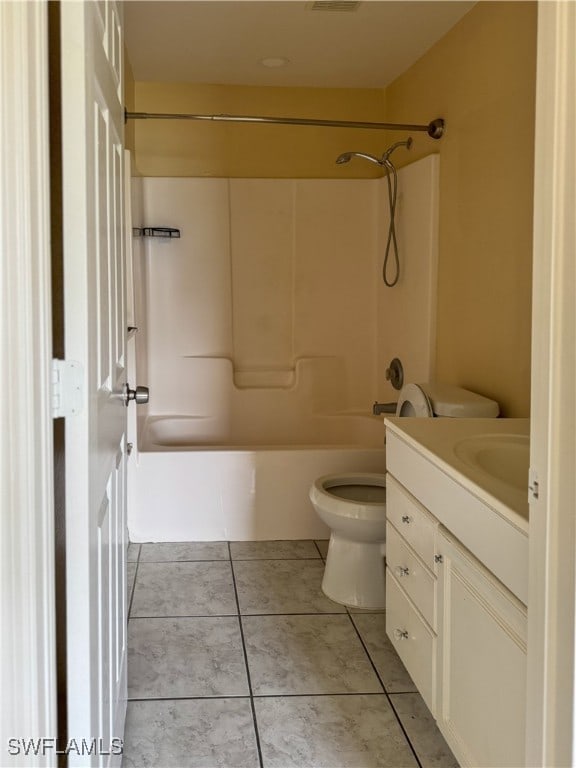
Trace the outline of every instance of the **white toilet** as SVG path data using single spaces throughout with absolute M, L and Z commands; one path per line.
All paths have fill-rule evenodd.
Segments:
M 354 607 L 376 609 L 385 608 L 385 565 L 386 499 L 385 474 L 363 473 L 342 473 L 319 477 L 310 489 L 310 499 L 317 514 L 332 531 L 322 585 L 323 592 L 335 602 Z M 496 402 L 475 393 L 449 385 L 434 383 L 408 384 L 401 389 L 395 416 L 422 417 L 444 417 L 489 418 L 499 416 L 499 407 Z

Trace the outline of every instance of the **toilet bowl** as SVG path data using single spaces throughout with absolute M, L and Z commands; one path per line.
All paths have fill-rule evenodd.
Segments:
M 332 531 L 322 586 L 324 593 L 337 602 L 352 606 L 361 606 L 367 608 L 380 608 L 384 603 L 384 547 L 386 527 L 385 507 L 386 491 L 384 474 L 366 473 L 351 473 L 322 476 L 315 481 L 310 492 L 310 499 L 318 515 Z
M 317 514 L 330 529 L 331 533 L 322 586 L 322 590 L 330 599 L 345 605 L 367 609 L 383 609 L 385 605 L 386 482 L 384 473 L 340 473 L 319 477 L 310 488 L 310 499 Z M 475 393 L 454 386 L 428 383 L 424 384 L 408 384 L 401 390 L 395 416 L 422 417 L 450 417 L 487 418 L 499 416 L 498 403 Z

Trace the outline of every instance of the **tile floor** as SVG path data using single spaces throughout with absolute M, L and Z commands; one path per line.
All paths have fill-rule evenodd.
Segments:
M 454 768 L 457 764 L 385 634 L 385 613 L 350 610 L 327 599 L 320 590 L 327 542 L 228 542 L 129 545 L 129 584 L 131 605 L 129 624 L 129 697 L 123 766 L 166 768 L 409 768 Z

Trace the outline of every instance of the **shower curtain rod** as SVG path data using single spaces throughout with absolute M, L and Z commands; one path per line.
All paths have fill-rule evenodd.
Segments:
M 406 124 L 371 122 L 361 122 L 341 120 L 328 120 L 300 118 L 253 116 L 244 116 L 224 114 L 212 115 L 165 113 L 131 112 L 125 111 L 125 119 L 140 120 L 155 119 L 213 121 L 222 122 L 257 123 L 272 124 L 299 125 L 386 130 L 398 130 L 427 132 L 431 138 L 438 139 L 443 136 L 445 124 L 443 118 L 437 118 L 426 125 L 418 124 Z

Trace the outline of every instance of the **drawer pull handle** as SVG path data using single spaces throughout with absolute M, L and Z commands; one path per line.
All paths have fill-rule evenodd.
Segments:
M 412 520 L 410 516 L 406 515 L 403 515 L 402 518 L 402 522 L 406 524 L 410 524 Z
M 407 630 L 395 629 L 393 633 L 396 640 L 406 640 L 410 637 Z
M 410 573 L 409 568 L 407 567 L 397 566 L 395 569 L 395 573 L 398 578 L 401 578 L 409 575 Z

